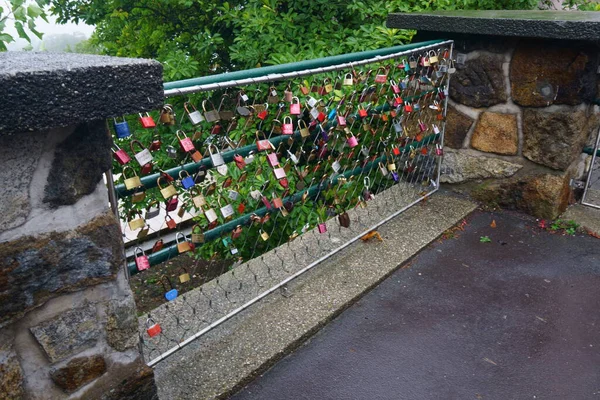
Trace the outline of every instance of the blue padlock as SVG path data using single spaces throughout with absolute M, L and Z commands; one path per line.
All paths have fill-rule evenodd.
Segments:
M 192 188 L 195 184 L 194 178 L 190 176 L 188 172 L 184 170 L 181 170 L 179 174 L 181 184 L 185 190 L 188 190 Z M 184 175 L 186 176 L 182 176 L 182 173 L 186 174 Z
M 127 121 L 123 118 L 123 122 L 117 122 L 116 118 L 113 118 L 114 122 L 113 126 L 115 131 L 118 138 L 125 138 L 131 136 L 131 134 L 129 126 Z
M 333 121 L 337 115 L 337 108 L 335 108 L 331 110 L 328 115 L 328 120 Z
M 164 295 L 165 299 L 169 301 L 173 301 L 178 296 L 178 292 L 177 289 L 173 288 L 173 286 L 169 278 L 165 275 L 163 275 L 160 279 L 163 286 L 164 291 L 165 289 L 165 293 Z M 171 289 L 168 291 L 164 281 L 166 279 Z

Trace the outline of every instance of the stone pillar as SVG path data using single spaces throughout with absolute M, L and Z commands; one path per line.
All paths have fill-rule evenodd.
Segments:
M 124 249 L 118 221 L 110 211 L 107 188 L 101 176 L 111 167 L 111 139 L 106 127 L 105 118 L 159 108 L 163 101 L 161 64 L 153 61 L 73 54 L 21 53 L 0 53 L 0 86 L 3 92 L 0 107 L 0 238 L 0 399 L 58 399 L 62 398 L 93 399 L 156 399 L 153 373 L 140 358 L 135 304 L 124 271 Z

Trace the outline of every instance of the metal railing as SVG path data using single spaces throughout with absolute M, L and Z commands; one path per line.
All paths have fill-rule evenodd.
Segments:
M 149 148 L 159 133 L 163 144 L 152 152 L 155 173 L 142 176 L 138 185 L 115 184 L 116 200 L 124 218 L 124 232 L 135 246 L 164 231 L 162 224 L 146 231 L 154 218 L 164 218 L 166 205 L 174 196 L 162 198 L 156 180 L 166 183 L 170 176 L 181 204 L 170 212 L 180 214 L 199 226 L 190 234 L 179 235 L 179 243 L 163 243 L 163 248 L 127 264 L 135 290 L 150 290 L 166 286 L 164 303 L 140 319 L 141 347 L 149 365 L 155 364 L 351 244 L 369 232 L 436 191 L 439 180 L 447 91 L 451 66 L 452 41 L 434 41 L 384 49 L 165 84 L 165 95 L 171 99 L 172 122 L 164 109 L 153 117 L 168 124 L 136 131 L 132 136 L 115 141 L 124 148 L 133 136 Z M 175 276 L 168 266 L 181 253 L 187 253 L 194 237 L 197 257 L 187 259 L 191 267 Z M 129 227 L 131 211 L 151 211 L 151 204 L 159 204 L 159 214 Z M 177 131 L 190 134 L 195 150 L 178 151 Z M 180 218 L 169 232 L 190 232 L 185 218 Z M 191 124 L 194 104 L 207 121 Z M 221 153 L 223 165 L 205 149 Z M 300 113 L 291 110 L 291 103 L 300 103 Z M 189 162 L 196 150 L 203 159 Z M 164 156 L 175 148 L 178 158 Z M 115 172 L 122 172 L 122 165 L 115 162 Z M 155 336 L 155 323 L 162 328 Z M 202 109 L 213 102 L 219 106 Z M 143 164 L 133 169 L 142 172 Z M 204 203 L 196 202 L 199 193 Z

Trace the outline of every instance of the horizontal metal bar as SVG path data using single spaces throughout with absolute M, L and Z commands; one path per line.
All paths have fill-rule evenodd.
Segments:
M 265 215 L 268 211 L 266 207 L 262 207 L 252 213 L 244 215 L 208 231 L 204 232 L 205 243 L 220 237 L 225 232 L 229 232 L 239 225 L 244 225 L 248 223 L 252 214 L 260 216 Z M 150 265 L 155 265 L 165 261 L 178 255 L 177 245 L 174 244 L 148 256 Z M 333 184 L 337 183 L 337 180 L 342 176 L 347 178 L 351 176 L 365 171 L 369 171 L 380 162 L 385 162 L 387 157 L 384 155 L 366 164 L 365 167 L 358 167 L 339 175 L 333 180 Z M 418 149 L 436 140 L 441 135 L 433 134 L 424 138 L 419 142 L 411 143 L 411 145 L 400 148 L 401 152 L 409 152 L 411 148 Z M 291 201 L 295 203 L 301 198 L 305 191 L 309 191 L 309 196 L 314 196 L 321 186 L 319 183 L 300 193 L 295 194 L 287 198 L 283 199 L 284 202 Z M 138 272 L 135 262 L 129 262 L 128 267 L 130 275 L 136 275 Z
M 325 260 L 349 246 L 358 240 L 366 234 L 374 230 L 414 205 L 437 192 L 439 189 L 439 185 L 434 190 L 397 211 L 392 214 L 330 252 L 289 277 L 285 279 L 278 284 L 268 289 L 259 295 L 201 330 L 192 336 L 173 347 L 149 362 L 148 366 L 152 367 L 188 344 L 230 319 L 237 314 L 248 308 L 268 295 L 300 276 Z
M 241 86 L 255 83 L 275 81 L 342 69 L 398 57 L 404 54 L 416 52 L 443 45 L 452 43 L 452 41 L 435 40 L 380 49 L 328 57 L 317 59 L 239 71 L 232 72 L 216 75 L 164 83 L 165 97 L 188 94 L 225 88 L 235 86 Z

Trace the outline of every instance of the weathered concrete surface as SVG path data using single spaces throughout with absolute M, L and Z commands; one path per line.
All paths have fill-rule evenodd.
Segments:
M 548 399 L 588 400 L 598 396 L 598 366 L 600 362 L 600 338 L 596 329 L 600 322 L 600 292 L 596 289 L 600 283 L 600 250 L 597 239 L 583 236 L 571 237 L 541 231 L 533 218 L 508 213 L 492 214 L 477 212 L 468 218 L 464 232 L 458 232 L 458 237 L 433 244 L 327 326 L 301 349 L 279 363 L 233 398 L 237 400 L 266 399 Z M 488 236 L 492 243 L 480 243 L 480 236 Z M 489 227 L 495 219 L 497 228 Z
M 523 166 L 519 164 L 495 158 L 472 154 L 465 150 L 460 150 L 444 149 L 444 159 L 442 165 L 440 181 L 443 183 L 459 183 L 474 180 L 493 178 L 504 178 L 511 177 L 520 170 Z
M 378 229 L 384 241 L 357 242 L 288 285 L 291 297 L 283 297 L 277 292 L 205 336 L 182 349 L 156 367 L 156 377 L 160 398 L 209 399 L 224 393 L 229 393 L 281 357 L 307 338 L 364 292 L 377 283 L 420 249 L 475 208 L 475 203 L 445 194 L 438 193 L 424 204 L 413 207 Z
M 430 31 L 452 33 L 461 33 L 475 35 L 490 35 L 514 37 L 529 37 L 574 40 L 585 40 L 595 42 L 600 35 L 600 16 L 593 12 L 513 10 L 481 10 L 475 11 L 459 10 L 457 11 L 441 11 L 422 13 L 395 13 L 388 16 L 387 24 L 389 28 L 412 29 L 420 31 Z
M 121 232 L 118 224 L 111 211 L 102 215 L 70 232 L 44 234 L 37 237 L 26 237 L 13 241 L 0 243 L 0 327 L 17 318 L 51 298 L 114 279 L 123 262 Z
M 3 90 L 3 100 L 0 104 L 0 134 L 5 135 L 30 131 L 38 131 L 67 126 L 93 120 L 152 110 L 160 107 L 164 101 L 162 82 L 162 64 L 152 60 L 124 58 L 80 54 L 36 52 L 0 52 L 0 86 L 9 90 Z
M 100 376 L 106 372 L 106 363 L 104 358 L 100 354 L 88 357 L 80 357 L 70 360 L 67 365 L 60 368 L 55 368 L 50 371 L 50 375 L 52 380 L 67 393 L 73 392 L 82 386 Z
M 559 218 L 567 221 L 572 220 L 576 222 L 585 230 L 600 237 L 600 210 L 598 209 L 580 204 L 574 204 L 567 209 Z

